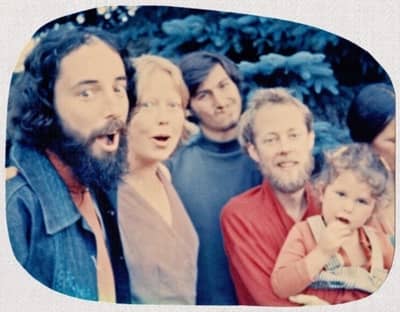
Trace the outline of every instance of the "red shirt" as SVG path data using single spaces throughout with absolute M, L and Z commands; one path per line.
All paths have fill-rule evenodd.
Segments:
M 268 182 L 264 180 L 262 184 L 232 198 L 224 207 L 221 216 L 221 222 L 225 251 L 227 255 L 231 274 L 234 282 L 239 304 L 247 305 L 290 306 L 297 305 L 285 299 L 281 299 L 273 293 L 270 280 L 276 259 L 289 231 L 296 222 L 285 211 Z M 316 195 L 313 192 L 311 186 L 307 184 L 306 191 L 307 208 L 302 220 L 321 212 Z

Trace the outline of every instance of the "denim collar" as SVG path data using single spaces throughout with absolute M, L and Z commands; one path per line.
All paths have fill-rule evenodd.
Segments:
M 10 157 L 12 164 L 18 168 L 18 172 L 22 175 L 39 200 L 42 211 L 46 232 L 51 235 L 56 233 L 71 225 L 81 218 L 81 217 L 70 196 L 69 192 L 64 183 L 44 153 L 42 153 L 38 150 L 18 144 L 14 144 L 10 152 Z

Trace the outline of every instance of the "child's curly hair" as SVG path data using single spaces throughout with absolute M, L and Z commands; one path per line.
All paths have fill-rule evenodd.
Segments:
M 370 186 L 372 195 L 377 201 L 377 207 L 382 205 L 388 201 L 387 186 L 389 175 L 389 171 L 387 165 L 381 157 L 366 143 L 354 143 L 342 146 L 335 150 L 325 153 L 325 164 L 319 176 L 317 177 L 316 182 L 317 188 L 323 190 L 337 178 L 342 171 L 350 170 L 355 173 L 359 180 L 365 182 Z

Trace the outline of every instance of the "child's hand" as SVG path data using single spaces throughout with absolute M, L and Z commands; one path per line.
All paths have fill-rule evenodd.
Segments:
M 320 240 L 318 244 L 318 248 L 324 253 L 328 255 L 332 255 L 342 246 L 344 242 L 351 234 L 351 230 L 349 226 L 343 222 L 337 221 L 335 220 L 326 227 L 321 234 Z

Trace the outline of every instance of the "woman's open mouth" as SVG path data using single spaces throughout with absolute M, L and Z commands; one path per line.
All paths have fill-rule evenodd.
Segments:
M 157 147 L 166 147 L 169 143 L 170 137 L 171 136 L 162 134 L 163 135 L 156 135 L 152 137 L 153 142 L 154 142 Z

